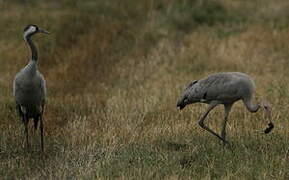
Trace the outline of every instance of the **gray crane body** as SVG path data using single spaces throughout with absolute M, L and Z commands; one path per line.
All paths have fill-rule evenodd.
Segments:
M 26 115 L 27 113 L 27 118 L 32 118 L 36 117 L 40 115 L 42 111 L 42 107 L 45 101 L 46 91 L 46 84 L 42 74 L 37 70 L 37 65 L 36 61 L 30 60 L 30 61 L 21 71 L 16 74 L 13 86 L 13 93 L 15 97 L 16 103 L 17 104 L 21 106 L 21 111 L 25 111 Z
M 250 106 L 248 101 L 251 99 L 255 89 L 255 85 L 252 79 L 246 74 L 238 72 L 228 72 L 224 73 L 220 73 L 214 74 L 200 80 L 190 83 L 182 95 L 177 104 L 182 110 L 186 105 L 198 102 L 206 103 L 208 104 L 212 101 L 217 101 L 221 104 L 230 104 L 242 99 L 243 99 L 246 106 Z

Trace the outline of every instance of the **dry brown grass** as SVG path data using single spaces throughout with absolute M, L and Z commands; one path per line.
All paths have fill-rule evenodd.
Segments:
M 190 12 L 176 1 L 144 1 L 136 2 L 127 0 L 122 3 L 110 1 L 89 2 L 80 5 L 64 1 L 60 3 L 25 5 L 4 3 L 0 8 L 8 8 L 0 18 L 0 33 L 5 35 L 0 40 L 1 63 L 0 70 L 0 174 L 3 178 L 44 179 L 42 178 L 57 179 L 77 178 L 84 179 L 109 179 L 113 178 L 126 179 L 180 179 L 184 178 L 209 179 L 213 178 L 224 179 L 266 179 L 270 178 L 285 179 L 289 176 L 287 165 L 288 159 L 288 112 L 288 49 L 289 23 L 282 17 L 280 21 L 275 20 L 281 14 L 286 14 L 287 1 L 279 0 L 280 5 L 274 5 L 269 1 L 260 4 L 261 0 L 249 1 L 215 1 L 228 11 L 218 19 L 210 16 L 194 14 L 209 19 L 200 24 L 193 23 L 184 28 L 184 24 L 190 23 Z M 207 105 L 192 105 L 180 113 L 176 108 L 176 100 L 187 83 L 219 71 L 239 71 L 247 73 L 253 77 L 257 86 L 256 101 L 266 99 L 272 103 L 276 127 L 272 134 L 266 136 L 257 132 L 267 126 L 262 113 L 250 114 L 240 102 L 234 106 L 227 129 L 232 149 L 223 149 L 218 140 L 197 126 L 196 121 Z M 14 74 L 27 63 L 28 50 L 21 38 L 21 30 L 24 25 L 34 23 L 51 31 L 52 35 L 34 37 L 40 52 L 39 67 L 47 79 L 48 91 L 48 98 L 45 116 L 45 155 L 38 152 L 39 141 L 38 133 L 31 132 L 33 145 L 30 151 L 22 148 L 23 129 L 15 113 L 12 92 L 12 83 Z M 219 130 L 223 112 L 222 106 L 213 111 L 206 122 L 214 129 Z M 183 18 L 185 23 L 180 25 L 170 19 Z M 235 13 L 235 9 L 241 12 L 246 9 L 249 13 Z M 181 3 L 190 5 L 187 0 Z M 267 21 L 262 21 L 265 16 Z M 205 7 L 199 4 L 195 6 Z

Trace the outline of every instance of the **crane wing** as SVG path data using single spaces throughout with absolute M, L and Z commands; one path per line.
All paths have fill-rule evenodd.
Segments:
M 229 76 L 221 74 L 219 74 L 214 76 L 209 76 L 209 77 L 205 79 L 200 82 L 200 86 L 201 86 L 205 96 L 203 96 L 204 100 L 210 101 L 211 100 L 218 100 L 222 101 L 227 100 L 231 100 L 236 99 L 239 93 L 237 92 L 239 91 L 237 83 L 239 83 L 233 79 Z

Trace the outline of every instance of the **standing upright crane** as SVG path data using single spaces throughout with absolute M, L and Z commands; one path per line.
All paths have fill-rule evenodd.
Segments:
M 199 102 L 208 104 L 209 106 L 205 113 L 201 117 L 198 122 L 201 127 L 217 137 L 222 140 L 224 145 L 229 142 L 226 139 L 226 126 L 229 114 L 231 110 L 232 105 L 238 100 L 242 100 L 248 110 L 253 113 L 258 111 L 260 107 L 264 107 L 266 112 L 266 116 L 270 121 L 267 128 L 264 133 L 268 133 L 275 127 L 271 121 L 271 109 L 268 103 L 264 102 L 257 104 L 253 104 L 252 100 L 255 89 L 254 81 L 246 74 L 238 72 L 229 72 L 225 73 L 218 73 L 210 75 L 207 77 L 200 80 L 196 80 L 190 83 L 181 96 L 177 103 L 178 108 L 183 109 L 187 105 Z M 220 104 L 224 104 L 225 115 L 222 127 L 222 130 L 220 135 L 215 132 L 203 123 L 210 111 Z
M 45 103 L 46 89 L 46 85 L 45 80 L 43 76 L 37 69 L 38 52 L 31 38 L 34 34 L 40 33 L 49 34 L 49 32 L 40 28 L 35 25 L 28 25 L 24 30 L 23 36 L 25 41 L 31 49 L 31 57 L 27 65 L 16 74 L 13 84 L 13 94 L 15 98 L 16 104 L 16 108 L 23 123 L 25 127 L 26 141 L 26 145 L 29 150 L 28 125 L 29 119 L 33 118 L 34 122 L 34 127 L 36 131 L 38 124 L 39 120 L 40 122 L 41 149 L 44 152 L 44 142 L 43 135 L 44 131 L 43 124 L 43 115 Z

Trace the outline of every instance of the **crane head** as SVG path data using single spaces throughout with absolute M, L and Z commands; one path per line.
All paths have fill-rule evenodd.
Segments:
M 24 29 L 24 38 L 27 38 L 27 36 L 31 36 L 37 33 L 40 33 L 49 34 L 49 32 L 45 30 L 40 28 L 36 25 L 27 25 Z
M 188 85 L 179 99 L 177 103 L 177 107 L 181 110 L 187 105 L 198 102 L 200 102 L 200 99 L 197 94 L 196 91 L 197 86 L 196 85 L 198 81 L 196 80 L 192 82 Z

